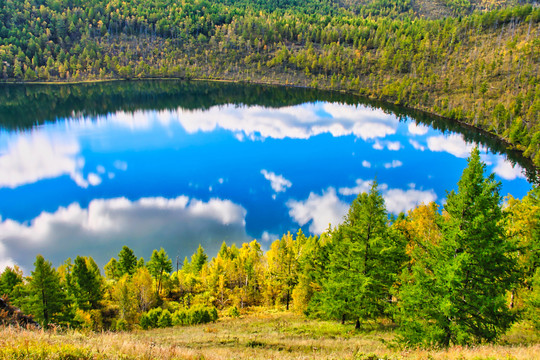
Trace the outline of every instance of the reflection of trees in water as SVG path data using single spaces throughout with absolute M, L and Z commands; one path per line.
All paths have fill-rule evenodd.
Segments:
M 103 115 L 117 111 L 158 110 L 170 110 L 180 108 L 189 110 L 204 109 L 223 104 L 256 105 L 275 108 L 296 105 L 308 102 L 323 101 L 354 105 L 358 104 L 382 110 L 387 113 L 393 113 L 402 120 L 410 118 L 444 133 L 455 132 L 462 134 L 467 142 L 473 142 L 487 146 L 494 152 L 507 155 L 512 164 L 518 164 L 526 170 L 526 174 L 530 182 L 539 182 L 540 172 L 532 166 L 530 159 L 524 158 L 519 151 L 508 150 L 506 143 L 493 136 L 469 126 L 418 111 L 362 98 L 349 94 L 302 88 L 266 86 L 247 84 L 208 82 L 186 82 L 170 81 L 130 81 L 66 85 L 12 85 L 8 84 L 0 86 L 0 127 L 11 129 L 23 129 L 47 122 L 76 115 L 91 116 Z

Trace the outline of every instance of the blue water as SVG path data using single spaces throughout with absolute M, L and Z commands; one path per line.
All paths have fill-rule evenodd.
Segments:
M 105 115 L 64 117 L 29 129 L 0 131 L 0 269 L 7 265 L 18 264 L 28 273 L 37 254 L 42 254 L 56 266 L 69 257 L 91 255 L 102 266 L 126 244 L 148 260 L 153 249 L 164 247 L 171 258 L 190 256 L 200 243 L 213 256 L 223 241 L 239 244 L 256 239 L 267 248 L 271 242 L 288 231 L 295 232 L 301 227 L 307 234 L 319 234 L 330 225 L 339 224 L 356 194 L 369 188 L 370 181 L 377 179 L 390 213 L 405 212 L 421 202 L 435 201 L 442 206 L 449 190 L 455 189 L 473 144 L 467 143 L 460 133 L 443 133 L 409 119 L 400 122 L 395 115 L 360 105 L 346 105 L 328 102 L 312 102 L 279 108 L 228 104 L 213 106 L 205 110 L 186 110 L 182 109 L 119 111 Z M 502 195 L 524 196 L 531 188 L 519 166 L 513 167 L 504 155 L 497 155 L 481 145 L 483 161 L 502 183 Z

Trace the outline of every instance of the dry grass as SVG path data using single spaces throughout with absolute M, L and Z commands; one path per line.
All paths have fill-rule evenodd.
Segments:
M 252 313 L 237 319 L 223 319 L 214 324 L 121 333 L 82 333 L 70 331 L 65 333 L 30 331 L 5 327 L 0 333 L 0 358 L 5 359 L 196 359 L 376 359 L 469 359 L 473 360 L 504 359 L 523 360 L 540 359 L 540 342 L 537 333 L 523 326 L 516 328 L 497 345 L 486 345 L 475 347 L 455 347 L 445 350 L 404 350 L 391 346 L 394 335 L 391 327 L 380 326 L 366 329 L 358 334 L 351 326 L 345 326 L 332 322 L 318 321 L 287 313 L 265 313 Z

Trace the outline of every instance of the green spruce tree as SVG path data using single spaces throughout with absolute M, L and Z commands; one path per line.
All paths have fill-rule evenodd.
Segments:
M 118 275 L 117 273 L 118 278 L 119 278 L 126 274 L 131 275 L 134 273 L 137 267 L 137 258 L 134 254 L 133 250 L 126 246 L 123 246 L 122 250 L 120 251 L 118 255 L 117 269 Z
M 394 242 L 388 235 L 388 217 L 382 196 L 378 189 L 378 183 L 374 181 L 369 193 L 362 193 L 354 200 L 343 224 L 333 233 L 331 250 L 329 256 L 328 275 L 322 285 L 322 291 L 316 297 L 325 313 L 331 317 L 340 319 L 343 323 L 348 320 L 354 320 L 358 329 L 361 320 L 374 319 L 388 314 L 390 299 L 390 289 L 396 277 L 400 264 L 394 262 L 394 255 L 397 251 Z
M 80 309 L 87 310 L 99 308 L 99 301 L 103 298 L 102 287 L 102 278 L 99 269 L 94 261 L 90 256 L 89 258 L 78 256 L 77 257 L 74 262 L 72 277 L 74 288 L 75 298 Z
M 411 271 L 404 272 L 402 280 L 403 284 L 399 294 L 400 302 L 399 316 L 403 340 L 409 343 L 448 346 L 452 344 L 468 344 L 495 340 L 508 329 L 515 319 L 506 302 L 506 294 L 514 285 L 517 280 L 516 265 L 513 246 L 504 236 L 502 224 L 503 214 L 501 208 L 500 183 L 495 181 L 492 174 L 484 178 L 485 164 L 480 161 L 480 151 L 476 148 L 472 152 L 459 183 L 457 192 L 451 191 L 448 196 L 441 222 L 442 238 L 439 243 L 418 247 L 423 253 L 412 266 Z
M 42 255 L 38 255 L 34 264 L 35 268 L 31 274 L 31 278 L 29 282 L 29 289 L 30 297 L 27 311 L 33 315 L 45 327 L 54 322 L 59 322 L 65 314 L 63 314 L 65 307 L 65 293 L 61 286 L 60 278 L 57 272 L 52 266 L 50 262 L 45 260 Z
M 4 297 L 10 298 L 15 289 L 16 286 L 23 283 L 23 274 L 19 267 L 15 265 L 16 266 L 10 267 L 6 267 L 0 276 L 0 297 Z
M 196 273 L 200 272 L 203 266 L 207 263 L 208 259 L 208 257 L 204 250 L 204 249 L 199 243 L 199 246 L 196 251 L 192 256 L 191 261 L 192 271 L 196 272 Z

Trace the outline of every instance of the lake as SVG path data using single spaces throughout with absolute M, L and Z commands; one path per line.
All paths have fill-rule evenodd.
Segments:
M 69 257 L 91 256 L 102 266 L 126 245 L 148 260 L 152 250 L 163 247 L 174 261 L 192 255 L 200 242 L 209 255 L 215 255 L 223 241 L 238 244 L 256 239 L 266 248 L 284 233 L 301 229 L 307 234 L 317 234 L 340 222 L 356 195 L 369 189 L 370 182 L 376 178 L 390 214 L 405 212 L 422 202 L 444 203 L 448 191 L 456 188 L 470 151 L 476 144 L 481 148 L 483 161 L 502 183 L 502 194 L 522 198 L 538 175 L 527 159 L 505 149 L 505 145 L 494 138 L 465 127 L 422 113 L 363 100 L 350 95 L 305 89 L 221 83 L 158 81 L 138 81 L 74 85 L 0 85 L 0 268 L 17 263 L 28 275 L 38 252 L 57 266 Z

